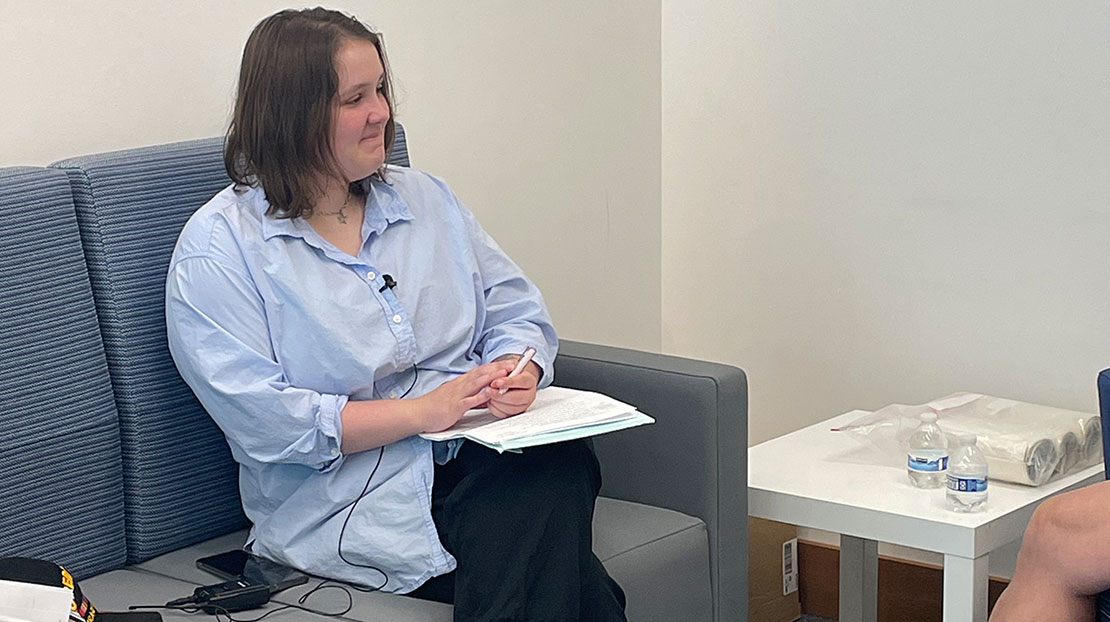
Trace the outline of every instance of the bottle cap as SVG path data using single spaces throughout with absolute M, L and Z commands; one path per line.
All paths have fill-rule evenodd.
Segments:
M 932 423 L 937 421 L 937 414 L 933 412 L 925 412 L 920 415 L 921 420 L 928 423 Z
M 959 435 L 959 440 L 961 445 L 968 446 L 973 445 L 977 443 L 977 438 L 975 434 L 967 433 Z

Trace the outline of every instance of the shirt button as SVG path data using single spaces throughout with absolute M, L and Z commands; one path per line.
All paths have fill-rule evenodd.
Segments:
M 392 391 L 389 393 L 389 397 L 392 399 L 396 399 L 398 395 L 396 391 Z
M 400 323 L 402 322 L 402 318 L 400 314 L 395 314 L 392 318 L 393 322 L 396 323 Z
M 376 273 L 372 271 L 366 274 L 368 280 L 374 280 L 376 277 Z

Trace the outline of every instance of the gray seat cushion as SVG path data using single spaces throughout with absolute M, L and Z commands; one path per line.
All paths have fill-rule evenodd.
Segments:
M 240 531 L 153 558 L 134 567 L 137 570 L 185 581 L 192 586 L 221 582 L 219 578 L 197 568 L 195 563 L 197 559 L 235 549 L 241 548 L 247 537 L 247 531 Z M 452 608 L 444 604 L 413 598 L 383 593 L 365 594 L 350 590 L 354 600 L 353 608 L 345 617 L 355 620 L 426 621 L 450 622 L 452 618 Z M 328 589 L 314 595 L 304 604 L 319 611 L 339 611 L 347 605 L 346 595 L 339 591 Z M 274 595 L 275 600 L 294 604 L 300 596 L 320 583 L 320 579 L 312 579 L 305 586 L 289 589 Z
M 595 552 L 627 593 L 629 620 L 643 620 L 712 619 L 712 603 L 710 591 L 708 542 L 705 524 L 698 519 L 670 510 L 602 497 L 597 502 L 594 524 Z M 381 593 L 366 594 L 351 592 L 355 597 L 354 609 L 344 617 L 355 620 L 426 621 L 449 622 L 452 608 L 441 604 L 408 597 Z M 219 582 L 216 577 L 196 568 L 195 559 L 241 547 L 247 534 L 241 531 L 160 556 L 135 566 L 136 570 L 173 578 L 195 585 Z M 316 609 L 331 611 L 346 605 L 346 596 L 334 589 L 312 596 L 308 604 Z M 276 595 L 279 601 L 292 602 L 319 582 L 314 580 L 304 586 L 290 589 Z
M 118 420 L 68 183 L 61 171 L 32 168 L 0 169 L 0 420 L 0 500 L 0 556 L 26 556 L 48 559 L 64 565 L 79 578 L 123 565 L 125 558 L 124 513 Z
M 625 501 L 600 497 L 595 510 L 594 531 L 594 549 L 612 577 L 622 586 L 627 596 L 627 619 L 639 621 L 713 620 L 713 603 L 711 590 L 709 545 L 706 524 L 699 519 L 671 510 Z
M 122 569 L 80 581 L 82 592 L 99 612 L 126 611 L 130 605 L 159 605 L 175 599 L 191 595 L 196 586 L 177 579 L 133 569 Z M 266 620 L 293 622 L 321 622 L 335 619 L 297 609 L 287 609 L 267 615 Z M 213 620 L 210 615 L 158 609 L 164 620 L 186 621 Z M 237 619 L 249 619 L 280 607 L 286 603 L 272 602 L 262 609 L 237 615 Z M 305 606 L 311 607 L 314 603 L 310 601 Z M 342 611 L 341 606 L 332 612 Z

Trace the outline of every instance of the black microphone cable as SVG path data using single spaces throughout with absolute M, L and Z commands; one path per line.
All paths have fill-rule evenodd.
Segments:
M 204 612 L 213 615 L 217 622 L 258 622 L 274 613 L 290 609 L 296 609 L 327 617 L 342 617 L 353 609 L 353 597 L 347 588 L 347 584 L 329 579 L 323 579 L 320 583 L 299 597 L 296 604 L 284 604 L 253 618 L 235 618 L 231 613 L 263 606 L 269 599 L 269 585 L 250 586 L 259 590 L 252 595 L 262 601 L 258 604 L 247 607 L 242 599 L 238 602 L 223 600 L 224 605 L 214 601 L 220 600 L 206 597 L 206 592 L 217 586 L 197 587 L 192 596 L 170 601 L 163 605 L 131 605 L 129 610 L 146 609 L 156 609 L 175 610 L 190 614 Z M 325 589 L 339 589 L 347 596 L 348 602 L 343 610 L 335 612 L 329 612 L 303 606 L 310 596 Z M 350 585 L 354 589 L 362 591 L 358 586 Z M 261 600 L 264 591 L 265 600 Z
M 354 589 L 366 592 L 372 592 L 381 590 L 388 584 L 389 578 L 387 573 L 374 565 L 355 563 L 346 558 L 342 550 L 342 541 L 348 524 L 358 504 L 368 493 L 371 482 L 382 462 L 385 446 L 379 447 L 379 455 L 363 489 L 352 505 L 345 518 L 337 542 L 337 554 L 342 561 L 353 567 L 372 569 L 381 574 L 385 580 L 378 586 L 360 586 L 348 583 Z M 411 367 L 414 375 L 412 383 L 398 399 L 404 399 L 413 389 L 417 383 L 419 370 L 415 364 Z M 389 288 L 397 284 L 387 275 L 383 275 Z
M 212 597 L 213 588 L 223 587 L 225 592 L 236 582 L 195 588 L 193 596 L 172 600 L 163 605 L 132 605 L 129 610 L 154 609 L 178 610 L 187 613 L 207 612 L 215 616 L 217 622 L 257 622 L 276 612 L 292 608 L 328 617 L 340 617 L 348 613 L 353 607 L 353 597 L 347 587 L 365 593 L 380 591 L 389 581 L 388 574 L 377 566 L 355 563 L 346 558 L 342 550 L 342 540 L 347 526 L 357 505 L 367 494 L 373 478 L 382 462 L 385 446 L 379 447 L 379 455 L 363 489 L 352 505 L 343 523 L 337 543 L 337 553 L 341 560 L 351 566 L 371 569 L 381 574 L 385 580 L 379 586 L 364 586 L 325 578 L 313 588 L 298 598 L 298 605 L 286 604 L 252 618 L 234 618 L 231 613 L 265 605 L 269 600 L 269 586 L 245 586 L 232 596 L 240 597 L 240 601 Z M 342 611 L 333 613 L 302 606 L 310 596 L 324 589 L 339 589 L 347 595 L 348 603 Z M 405 398 L 417 384 L 419 369 L 413 364 L 413 381 L 399 399 Z M 258 598 L 261 602 L 247 606 L 247 600 Z

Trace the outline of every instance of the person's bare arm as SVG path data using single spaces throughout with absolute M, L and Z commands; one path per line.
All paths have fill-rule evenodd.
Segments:
M 349 401 L 340 414 L 342 423 L 341 451 L 346 454 L 380 447 L 415 434 L 440 431 L 449 428 L 468 410 L 486 405 L 490 398 L 488 387 L 495 379 L 506 377 L 513 367 L 513 361 L 497 361 L 480 366 L 445 383 L 421 397 L 410 399 Z
M 1110 482 L 1100 482 L 1077 490 L 1054 496 L 1044 501 L 1036 510 L 1025 532 L 1013 578 L 997 602 L 990 618 L 991 622 L 1057 622 L 1095 619 L 1095 595 L 1110 588 L 1110 518 L 1105 511 L 1110 505 Z

